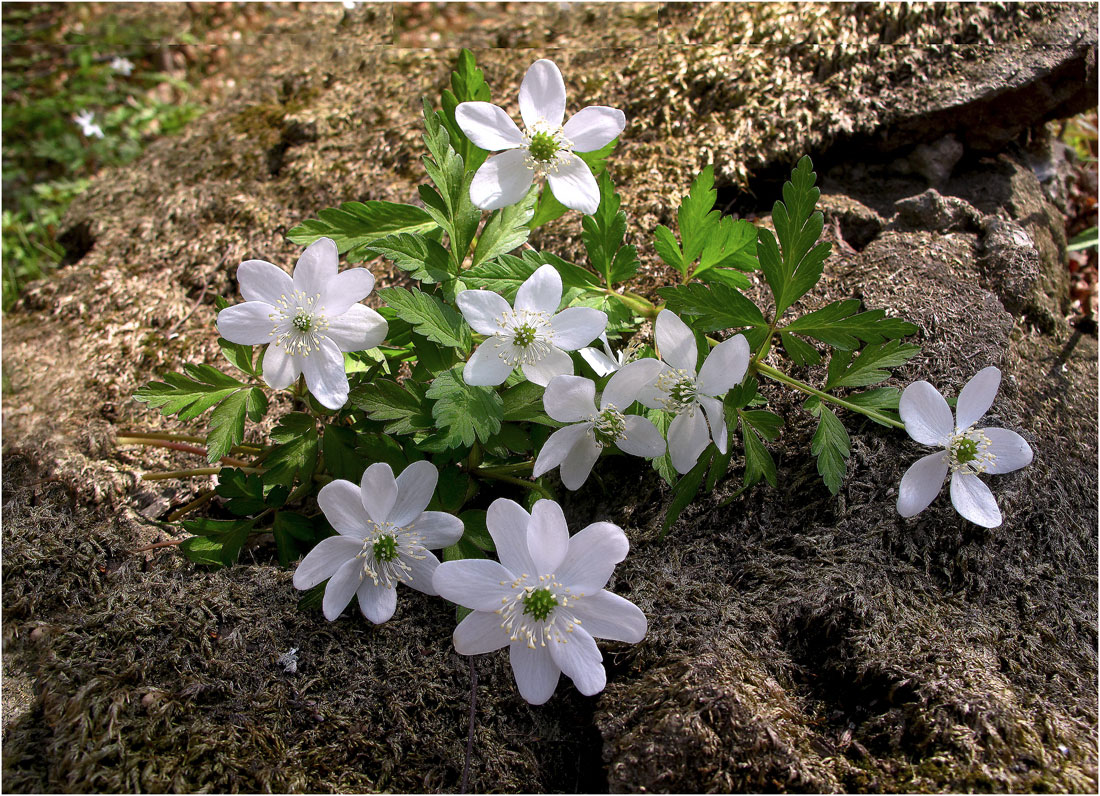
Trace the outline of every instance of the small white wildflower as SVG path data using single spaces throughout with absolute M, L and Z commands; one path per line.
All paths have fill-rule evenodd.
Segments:
M 104 133 L 100 126 L 95 121 L 95 114 L 91 111 L 83 111 L 73 116 L 73 120 L 81 129 L 82 134 L 86 137 L 104 138 Z
M 125 76 L 131 75 L 135 65 L 125 57 L 117 56 L 110 62 L 110 67 L 115 71 Z
M 636 346 L 629 346 L 620 350 L 618 354 L 614 353 L 609 344 L 606 334 L 601 334 L 599 338 L 602 345 L 602 351 L 594 347 L 584 347 L 578 352 L 600 378 L 621 369 L 629 360 L 636 350 Z
M 290 674 L 296 673 L 298 664 L 298 658 L 297 656 L 298 648 L 292 648 L 279 656 L 275 663 L 283 668 L 285 673 Z

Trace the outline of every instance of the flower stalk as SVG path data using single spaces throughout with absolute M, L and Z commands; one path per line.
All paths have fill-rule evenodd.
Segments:
M 776 381 L 784 384 L 804 393 L 868 417 L 880 423 L 904 430 L 906 426 L 901 422 L 866 407 L 862 407 L 830 394 L 816 389 L 807 384 L 765 364 L 757 362 L 752 366 L 758 372 Z

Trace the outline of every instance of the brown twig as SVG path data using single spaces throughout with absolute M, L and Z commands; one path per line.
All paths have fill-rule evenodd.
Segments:
M 207 449 L 185 443 L 165 440 L 127 437 L 116 437 L 116 443 L 122 445 L 141 445 L 153 447 L 160 447 L 207 457 L 208 453 Z M 222 458 L 218 461 L 226 466 L 243 467 L 249 467 L 247 462 L 227 456 Z

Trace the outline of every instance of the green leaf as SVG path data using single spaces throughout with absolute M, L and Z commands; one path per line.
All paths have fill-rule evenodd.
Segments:
M 898 410 L 902 390 L 892 387 L 876 388 L 858 393 L 852 393 L 844 397 L 844 400 L 862 407 L 878 410 Z
M 530 233 L 530 225 L 538 189 L 532 188 L 520 202 L 492 212 L 485 224 L 477 243 L 471 264 L 475 266 L 518 248 L 528 240 Z
M 832 494 L 838 493 L 846 471 L 846 460 L 850 454 L 850 438 L 842 423 L 828 407 L 818 405 L 819 423 L 811 442 L 811 453 L 817 457 L 817 469 Z
M 543 402 L 544 388 L 529 381 L 523 381 L 505 391 L 502 396 L 503 407 L 502 416 L 503 421 L 525 421 L 554 426 L 559 425 L 546 415 Z
M 655 237 L 654 244 L 656 252 L 664 262 L 674 268 L 683 276 L 687 276 L 687 264 L 685 264 L 683 255 L 678 242 L 672 230 L 662 225 L 658 225 L 654 232 Z
M 387 434 L 370 432 L 357 434 L 356 451 L 362 458 L 371 463 L 382 462 L 389 464 L 392 470 L 399 472 L 405 468 L 410 461 L 400 443 Z
M 752 283 L 746 275 L 739 270 L 725 267 L 713 267 L 699 274 L 697 278 L 702 281 L 709 284 L 720 284 L 740 290 L 745 290 L 751 287 Z
M 435 424 L 424 394 L 426 389 L 422 384 L 408 379 L 403 386 L 389 379 L 378 379 L 373 384 L 365 385 L 351 392 L 348 400 L 364 411 L 375 421 L 393 421 L 386 424 L 385 431 L 389 434 L 411 434 L 421 430 L 432 429 Z
M 448 252 L 438 241 L 422 235 L 407 233 L 383 237 L 372 243 L 365 259 L 381 256 L 392 262 L 398 267 L 409 272 L 413 278 L 425 283 L 440 283 L 452 278 L 450 256 Z
M 420 197 L 425 201 L 427 213 L 447 232 L 451 242 L 452 260 L 456 266 L 462 262 L 476 233 L 481 217 L 481 211 L 472 204 L 468 191 L 474 175 L 466 172 L 463 159 L 451 145 L 449 134 L 441 122 L 441 117 L 425 98 L 424 103 L 425 134 L 424 139 L 431 155 L 423 158 L 425 169 L 438 190 L 433 190 L 428 186 L 420 186 Z
M 789 358 L 798 366 L 807 366 L 820 364 L 821 358 L 820 354 L 812 345 L 783 330 L 780 335 L 784 348 Z
M 887 318 L 884 310 L 872 310 L 856 314 L 861 304 L 857 298 L 835 302 L 798 318 L 784 328 L 789 332 L 795 332 L 818 340 L 831 346 L 845 350 L 853 350 L 859 347 L 860 341 L 875 344 L 913 334 L 919 330 L 916 326 L 896 318 Z
M 254 347 L 230 342 L 223 338 L 219 338 L 217 342 L 226 360 L 235 367 L 247 374 L 259 378 L 258 366 L 253 364 Z
M 258 513 L 269 507 L 278 509 L 285 501 L 289 493 L 284 486 L 276 486 L 265 491 L 262 476 L 255 474 L 246 474 L 238 468 L 222 468 L 218 476 L 218 484 L 215 490 L 218 495 L 226 499 L 226 509 L 239 516 L 246 516 Z
M 897 340 L 893 340 L 886 343 L 875 345 L 868 345 L 853 358 L 852 352 L 835 351 L 830 359 L 825 387 L 826 391 L 841 387 L 862 387 L 878 383 L 888 378 L 891 374 L 884 368 L 895 367 L 903 364 L 916 355 L 920 349 L 917 345 L 904 344 Z
M 186 421 L 194 419 L 232 394 L 247 385 L 207 365 L 189 365 L 184 365 L 185 374 L 169 373 L 164 376 L 164 382 L 151 382 L 136 391 L 134 395 L 135 400 L 160 408 L 163 415 L 178 415 L 181 420 Z
M 503 402 L 500 395 L 490 388 L 466 384 L 462 377 L 462 366 L 457 367 L 439 375 L 428 388 L 426 396 L 435 401 L 432 407 L 432 414 L 441 432 L 446 447 L 471 446 L 476 439 L 484 443 L 499 430 L 503 416 Z
M 261 389 L 253 387 L 235 392 L 219 404 L 212 413 L 210 426 L 206 439 L 208 450 L 208 462 L 215 463 L 230 453 L 233 447 L 242 443 L 244 438 L 245 416 L 257 423 L 267 410 L 267 397 Z
M 184 529 L 197 535 L 185 540 L 179 546 L 187 558 L 197 563 L 218 567 L 232 565 L 236 560 L 253 526 L 253 520 L 227 520 L 223 521 L 204 519 L 184 521 L 181 523 Z
M 777 487 L 777 479 L 776 466 L 774 460 L 755 430 L 755 426 L 746 420 L 743 413 L 741 426 L 745 457 L 744 486 L 748 487 L 757 483 L 763 478 L 773 487 Z
M 487 558 L 486 553 L 475 543 L 463 537 L 458 543 L 443 549 L 443 561 L 451 561 L 469 559 L 482 559 Z
M 770 441 L 777 439 L 781 428 L 784 423 L 782 417 L 767 410 L 742 410 L 739 414 L 743 422 L 748 424 L 762 436 Z
M 325 462 L 325 468 L 334 478 L 347 480 L 357 483 L 361 480 L 364 471 L 371 462 L 364 459 L 356 450 L 357 436 L 353 429 L 329 424 L 325 428 L 322 440 L 322 451 Z
M 592 266 L 603 275 L 607 287 L 630 278 L 635 274 L 639 265 L 635 247 L 623 245 L 626 231 L 626 214 L 620 210 L 621 200 L 607 172 L 600 176 L 598 183 L 601 197 L 600 204 L 595 214 L 582 217 L 582 239 Z
M 288 239 L 300 245 L 308 245 L 325 236 L 334 240 L 340 253 L 348 253 L 347 262 L 359 262 L 373 258 L 369 245 L 379 239 L 399 233 L 429 233 L 439 227 L 424 209 L 411 205 L 374 200 L 364 202 L 345 202 L 338 208 L 329 208 L 319 211 L 317 219 L 308 219 L 288 232 Z
M 738 409 L 742 409 L 751 404 L 757 395 L 759 383 L 757 378 L 749 378 L 731 389 L 727 394 L 723 402 L 727 408 Z
M 721 284 L 706 285 L 693 283 L 688 285 L 660 288 L 657 292 L 666 302 L 668 309 L 681 316 L 691 316 L 689 321 L 693 327 L 706 332 L 729 328 L 750 327 L 768 328 L 762 314 L 755 304 L 735 289 Z
M 600 288 L 600 281 L 598 277 L 582 268 L 548 253 L 526 251 L 522 257 L 506 254 L 462 272 L 462 281 L 470 288 L 483 288 L 499 294 L 512 303 L 519 288 L 542 264 L 552 264 L 561 276 L 564 287 L 577 289 Z
M 699 490 L 716 449 L 712 442 L 703 453 L 693 468 L 679 479 L 673 488 L 671 500 L 659 535 L 663 537 L 677 520 L 682 512 L 694 499 Z
M 742 270 L 755 270 L 757 263 L 755 255 L 756 228 L 750 221 L 738 220 L 726 216 L 718 218 L 706 236 L 704 247 L 693 275 L 699 277 L 713 268 L 734 268 Z
M 265 484 L 280 484 L 289 488 L 297 477 L 303 482 L 311 478 L 317 461 L 319 439 L 315 420 L 305 413 L 290 413 L 282 418 L 280 422 L 271 432 L 271 436 L 279 445 L 273 449 L 264 462 L 266 470 L 263 476 Z
M 477 509 L 465 511 L 458 515 L 464 526 L 464 532 L 463 539 L 470 542 L 482 550 L 488 552 L 494 552 L 496 548 L 492 538 L 487 529 L 487 511 Z
M 321 583 L 304 592 L 297 602 L 297 610 L 304 612 L 309 611 L 321 611 L 323 604 L 323 599 L 325 590 L 329 581 L 326 580 Z
M 304 546 L 300 543 L 313 543 L 316 537 L 316 533 L 313 522 L 303 515 L 291 512 L 280 511 L 275 513 L 272 531 L 276 545 L 276 550 L 280 566 L 288 567 L 293 560 L 297 558 Z
M 441 345 L 458 349 L 467 355 L 472 345 L 472 335 L 469 327 L 463 320 L 460 314 L 445 304 L 437 297 L 423 292 L 415 288 L 408 289 L 397 287 L 389 287 L 378 291 L 379 297 L 397 313 L 398 317 L 412 325 L 416 332 Z
M 471 173 L 476 171 L 489 154 L 475 145 L 464 134 L 455 119 L 455 110 L 460 103 L 470 101 L 489 101 L 491 98 L 490 87 L 485 83 L 483 71 L 477 67 L 475 58 L 469 50 L 463 49 L 460 54 L 455 68 L 451 75 L 451 88 L 443 90 L 441 100 L 443 110 L 442 121 L 458 154 L 463 158 L 466 171 Z
M 693 181 L 688 194 L 682 201 L 677 213 L 677 217 L 680 236 L 683 243 L 683 259 L 686 264 L 691 264 L 700 257 L 706 245 L 710 230 L 716 225 L 720 214 L 713 209 L 718 194 L 714 187 L 713 167 L 708 165 Z
M 668 485 L 672 486 L 679 477 L 671 463 L 671 456 L 667 450 L 662 456 L 654 458 L 651 462 L 653 468 Z M 647 409 L 644 414 L 654 425 L 667 440 L 667 431 L 673 417 L 670 413 L 655 409 Z

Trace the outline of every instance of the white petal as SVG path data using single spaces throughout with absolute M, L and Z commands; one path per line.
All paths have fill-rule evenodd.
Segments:
M 941 451 L 923 457 L 908 468 L 899 484 L 897 507 L 899 515 L 906 518 L 914 516 L 929 506 L 939 493 L 941 489 L 949 468 L 947 451 Z
M 499 560 L 505 568 L 516 575 L 534 574 L 535 569 L 527 544 L 527 536 L 531 515 L 516 502 L 506 498 L 497 498 L 489 507 L 486 520 L 487 528 L 494 542 Z
M 438 593 L 434 586 L 434 572 L 440 566 L 440 562 L 431 552 L 421 551 L 415 557 L 402 556 L 402 560 L 408 565 L 411 577 L 405 584 L 409 587 L 428 595 L 435 597 Z
M 341 352 L 365 351 L 382 344 L 388 332 L 388 323 L 381 315 L 366 306 L 355 304 L 342 314 L 329 319 L 329 326 L 325 333 L 337 346 Z
M 457 653 L 464 655 L 476 655 L 495 651 L 507 645 L 510 640 L 509 635 L 501 625 L 501 617 L 495 613 L 475 611 L 462 620 L 456 627 L 453 633 L 453 642 Z
M 339 255 L 335 242 L 331 238 L 322 237 L 309 246 L 298 259 L 293 276 L 293 282 L 296 289 L 302 291 L 307 296 L 316 296 L 323 295 L 328 282 L 337 276 Z
M 269 262 L 260 260 L 248 260 L 239 265 L 236 275 L 242 296 L 247 301 L 261 301 L 274 306 L 281 300 L 285 300 L 294 290 L 293 282 L 289 274 L 277 266 Z
M 293 581 L 295 588 L 304 590 L 309 589 L 332 577 L 339 567 L 356 556 L 362 550 L 362 542 L 348 536 L 338 535 L 323 539 L 305 556 L 295 571 Z
M 541 705 L 550 699 L 554 692 L 560 675 L 560 670 L 545 647 L 540 646 L 530 649 L 525 642 L 512 642 L 509 647 L 511 664 L 519 692 L 526 701 L 533 705 Z
M 501 337 L 489 337 L 475 351 L 464 367 L 463 378 L 468 385 L 475 386 L 496 386 L 505 382 L 514 368 L 499 355 L 504 346 L 510 346 L 510 342 Z
M 421 543 L 425 548 L 433 550 L 440 549 L 456 544 L 460 539 L 464 530 L 463 522 L 457 517 L 445 512 L 425 511 L 418 516 L 412 529 L 421 536 Z
M 554 315 L 550 322 L 554 331 L 553 344 L 562 350 L 573 351 L 591 342 L 606 328 L 608 320 L 607 315 L 598 309 L 587 307 L 570 307 Z
M 996 397 L 1001 380 L 1001 373 L 999 369 L 991 366 L 980 371 L 967 382 L 960 392 L 956 404 L 956 427 L 958 431 L 963 431 L 974 425 L 988 411 Z
M 330 319 L 343 314 L 368 296 L 374 287 L 375 278 L 367 268 L 352 268 L 339 273 L 332 279 L 325 284 L 320 303 L 323 314 Z
M 983 527 L 990 528 L 998 527 L 1002 522 L 1001 512 L 991 491 L 976 475 L 964 473 L 957 471 L 952 475 L 950 487 L 951 501 L 958 513 L 968 520 Z
M 899 402 L 899 413 L 911 438 L 923 444 L 933 446 L 945 446 L 954 429 L 954 422 L 950 408 L 941 394 L 928 381 L 917 381 L 907 386 L 903 392 Z
M 569 375 L 562 375 L 552 378 L 544 390 L 543 402 L 546 413 L 555 420 L 566 424 L 588 419 L 596 413 L 595 394 L 595 382 L 584 377 Z
M 1000 428 L 986 428 L 982 430 L 992 443 L 986 451 L 995 458 L 986 468 L 986 472 L 994 474 L 1001 474 L 1011 472 L 1031 464 L 1033 457 L 1033 452 L 1026 440 L 1015 432 Z
M 610 357 L 598 349 L 591 347 L 580 348 L 578 353 L 589 365 L 598 376 L 602 377 L 619 370 L 619 364 L 614 358 Z
M 691 470 L 697 462 L 700 455 L 710 442 L 710 433 L 702 412 L 697 407 L 694 412 L 685 412 L 678 415 L 670 424 L 667 435 L 669 451 L 673 465 L 677 472 L 683 474 Z
M 572 116 L 563 128 L 563 135 L 572 142 L 574 152 L 589 152 L 602 148 L 620 135 L 626 127 L 625 114 L 620 110 L 606 106 L 588 106 Z
M 568 354 L 555 347 L 551 347 L 546 356 L 534 363 L 521 365 L 522 370 L 526 378 L 530 381 L 541 386 L 546 386 L 556 375 L 573 375 L 573 363 Z
M 457 295 L 455 301 L 467 323 L 478 333 L 489 336 L 501 334 L 502 329 L 501 320 L 510 315 L 512 308 L 503 297 L 491 291 L 485 290 L 465 290 Z
M 514 306 L 516 311 L 525 310 L 533 312 L 541 312 L 551 315 L 556 313 L 562 297 L 563 287 L 561 278 L 555 267 L 549 264 L 544 264 L 537 269 L 522 283 L 517 292 Z
M 674 369 L 683 371 L 692 376 L 696 375 L 697 352 L 695 337 L 689 327 L 677 316 L 669 310 L 661 310 L 655 324 L 655 338 L 660 358 Z
M 583 627 L 575 626 L 572 632 L 566 634 L 565 642 L 550 642 L 548 647 L 555 664 L 571 679 L 579 692 L 586 696 L 591 696 L 602 691 L 606 684 L 606 675 L 602 662 L 602 656 L 593 638 Z
M 557 430 L 551 434 L 543 445 L 535 462 L 532 473 L 533 477 L 537 478 L 556 467 L 562 464 L 579 441 L 586 438 L 593 423 L 587 422 L 569 425 Z
M 318 504 L 329 523 L 338 533 L 346 535 L 356 540 L 362 540 L 369 531 L 369 518 L 363 506 L 359 487 L 349 481 L 338 479 L 327 484 L 320 489 L 317 498 Z
M 398 527 L 406 527 L 420 516 L 426 509 L 435 490 L 438 480 L 438 469 L 430 462 L 422 460 L 409 464 L 396 479 L 398 490 L 398 497 L 388 517 L 389 521 Z
M 629 550 L 629 543 L 625 534 L 619 527 L 607 522 L 598 522 L 590 525 L 571 538 L 567 555 L 557 572 L 558 580 L 574 592 L 591 595 L 604 588 L 616 565 L 625 558 Z
M 560 505 L 554 501 L 544 499 L 536 502 L 532 508 L 527 540 L 530 553 L 538 574 L 552 574 L 558 568 L 568 551 L 569 537 L 568 525 Z
M 389 465 L 381 462 L 369 465 L 362 476 L 360 487 L 360 501 L 370 519 L 377 523 L 383 523 L 389 520 L 390 515 L 398 497 L 399 492 L 397 482 Z
M 626 418 L 626 436 L 616 441 L 615 445 L 628 454 L 648 458 L 653 458 L 664 455 L 666 451 L 666 443 L 661 433 L 648 418 L 629 414 Z
M 282 348 L 272 343 L 266 349 L 263 360 L 263 380 L 271 387 L 276 390 L 285 389 L 293 384 L 298 378 L 301 372 L 300 359 L 290 355 Z
M 357 591 L 363 579 L 362 562 L 358 559 L 354 558 L 339 567 L 328 582 L 324 594 L 322 604 L 323 614 L 330 622 L 339 617 Z
M 484 210 L 494 210 L 515 204 L 524 198 L 532 183 L 535 172 L 527 164 L 525 150 L 511 149 L 489 158 L 479 167 L 470 186 L 470 198 L 474 205 Z
M 599 206 L 600 196 L 598 185 L 588 165 L 577 155 L 570 153 L 561 153 L 554 169 L 547 174 L 547 181 L 554 196 L 559 202 L 569 208 L 587 215 L 595 214 Z
M 578 618 L 586 631 L 595 638 L 632 643 L 641 642 L 647 631 L 647 619 L 641 610 L 631 602 L 620 596 L 605 590 L 601 590 L 576 601 L 570 605 L 574 614 Z
M 570 490 L 577 490 L 583 485 L 600 455 L 602 449 L 590 435 L 586 434 L 580 438 L 567 455 L 560 465 L 559 474 L 563 484 Z
M 344 358 L 335 341 L 326 338 L 320 341 L 319 348 L 308 355 L 300 357 L 301 368 L 310 392 L 324 406 L 333 410 L 341 408 L 347 401 L 349 390 L 349 384 L 344 368 Z
M 669 397 L 668 391 L 658 388 L 657 381 L 664 372 L 673 372 L 672 368 L 662 363 L 662 367 L 658 370 L 655 378 L 641 388 L 639 392 L 637 400 L 646 407 L 652 409 L 663 409 L 664 403 Z
M 397 599 L 395 587 L 376 584 L 369 578 L 364 578 L 357 591 L 361 613 L 369 620 L 375 624 L 381 624 L 389 620 L 395 612 Z
M 643 388 L 653 383 L 664 367 L 660 361 L 652 358 L 645 358 L 628 363 L 616 372 L 609 380 L 601 397 L 600 406 L 601 410 L 611 406 L 623 412 L 636 401 Z
M 722 342 L 710 351 L 699 372 L 698 383 L 699 391 L 706 395 L 720 397 L 742 381 L 746 372 L 750 358 L 750 350 L 746 338 L 740 334 Z
M 495 611 L 501 607 L 503 599 L 511 593 L 511 589 L 502 583 L 510 584 L 516 577 L 498 563 L 487 559 L 464 559 L 441 563 L 436 569 L 433 578 L 433 587 L 440 596 L 454 603 L 479 611 Z
M 698 400 L 705 412 L 706 418 L 710 427 L 711 438 L 720 453 L 726 453 L 728 441 L 728 428 L 722 401 L 705 395 L 698 395 Z
M 539 121 L 543 121 L 556 128 L 561 126 L 564 118 L 566 99 L 564 82 L 559 69 L 551 60 L 539 59 L 527 71 L 520 87 L 519 98 L 521 113 L 524 124 L 529 130 Z
M 462 102 L 455 108 L 455 120 L 462 131 L 477 147 L 490 151 L 513 149 L 523 144 L 523 135 L 517 126 L 504 109 L 490 103 L 481 101 Z
M 248 301 L 244 303 L 228 307 L 217 314 L 217 326 L 219 334 L 228 341 L 244 345 L 256 345 L 270 342 L 275 336 L 276 321 L 271 317 L 275 309 L 269 304 L 259 301 Z

